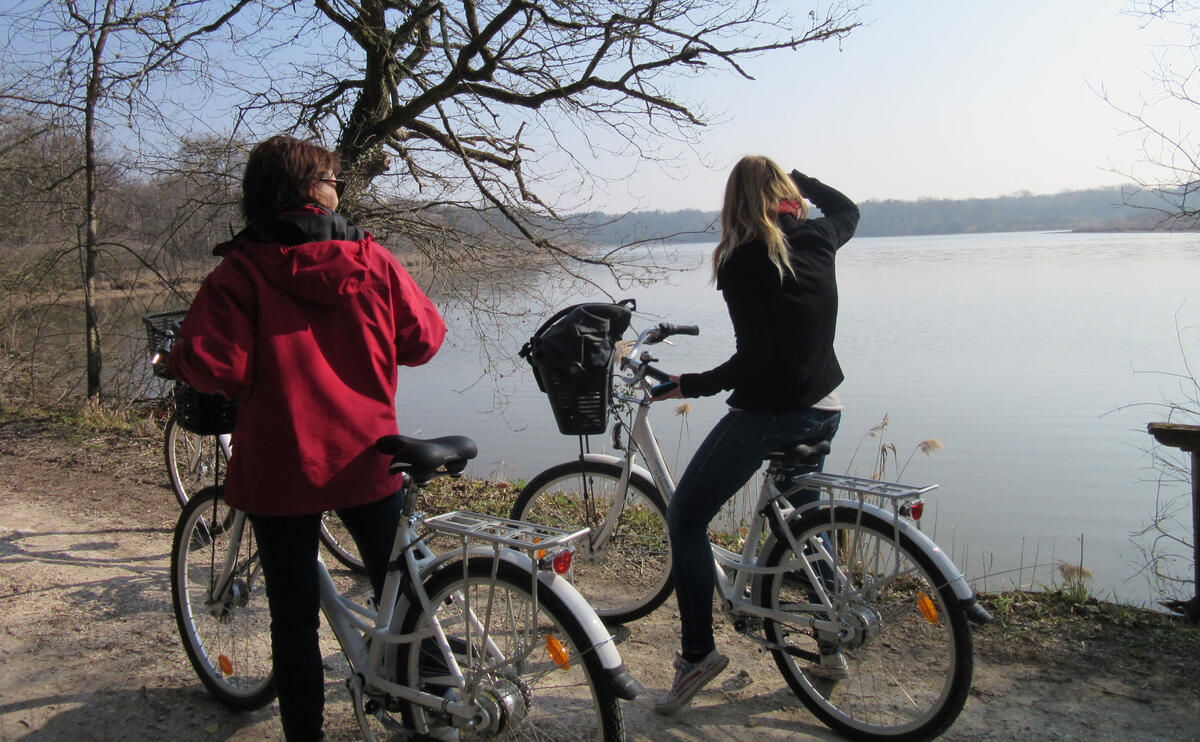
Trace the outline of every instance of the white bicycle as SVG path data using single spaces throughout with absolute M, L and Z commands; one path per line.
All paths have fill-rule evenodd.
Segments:
M 830 449 L 826 441 L 806 441 L 771 454 L 740 554 L 712 544 L 718 594 L 726 617 L 738 631 L 770 652 L 788 685 L 816 716 L 836 731 L 856 739 L 916 740 L 938 735 L 954 722 L 966 701 L 973 670 L 973 648 L 969 620 L 985 624 L 991 618 L 977 601 L 961 570 L 918 528 L 924 495 L 933 489 L 830 474 L 808 474 L 780 482 L 780 473 L 817 460 Z M 698 334 L 698 328 L 663 323 L 645 330 L 621 360 L 615 380 L 631 391 L 613 396 L 633 407 L 632 423 L 614 413 L 613 444 L 624 456 L 589 453 L 551 468 L 532 479 L 515 502 L 510 517 L 588 533 L 578 541 L 573 581 L 607 623 L 621 623 L 644 616 L 660 605 L 670 593 L 672 556 L 666 532 L 666 505 L 676 486 L 647 418 L 656 381 L 667 382 L 668 375 L 649 365 L 656 360 L 643 347 L 679 334 Z M 787 498 L 802 489 L 820 489 L 819 501 L 797 508 Z M 841 654 L 839 680 L 822 671 L 822 656 Z
M 585 533 L 457 511 L 425 519 L 415 508 L 421 486 L 439 474 L 457 475 L 475 453 L 475 444 L 460 435 L 422 441 L 395 435 L 381 440 L 377 448 L 393 456 L 392 470 L 405 472 L 406 511 L 396 535 L 380 605 L 360 605 L 338 591 L 321 562 L 321 607 L 352 669 L 347 681 L 364 740 L 375 740 L 374 728 L 398 728 L 440 739 L 622 740 L 625 736 L 619 699 L 632 699 L 641 688 L 626 670 L 608 630 L 563 575 L 570 569 L 574 541 Z M 271 659 L 269 610 L 252 527 L 245 514 L 225 507 L 219 488 L 207 488 L 190 499 L 175 530 L 170 579 L 176 619 L 188 658 L 208 690 L 230 707 L 249 710 L 269 703 L 275 695 Z M 453 536 L 459 546 L 439 555 L 430 550 L 421 531 Z

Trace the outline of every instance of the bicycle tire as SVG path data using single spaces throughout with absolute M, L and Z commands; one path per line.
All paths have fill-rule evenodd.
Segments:
M 249 519 L 245 521 L 232 590 L 217 604 L 210 600 L 211 584 L 223 567 L 235 513 L 224 504 L 221 487 L 208 487 L 193 495 L 182 511 L 174 532 L 171 562 L 172 601 L 178 630 L 190 663 L 207 689 L 226 706 L 240 710 L 258 709 L 270 703 L 277 695 L 272 664 L 269 609 L 264 578 L 258 565 L 257 549 Z
M 333 511 L 327 511 L 322 514 L 320 526 L 320 540 L 337 561 L 356 574 L 365 575 L 366 569 L 353 538 L 340 519 Z
M 665 601 L 673 589 L 671 577 L 672 555 L 667 530 L 665 501 L 655 485 L 643 476 L 631 471 L 627 497 L 623 511 L 605 544 L 596 544 L 600 529 L 617 490 L 622 470 L 620 465 L 603 462 L 575 460 L 554 466 L 537 475 L 521 492 L 511 510 L 511 518 L 569 529 L 591 528 L 592 532 L 575 542 L 576 549 L 571 581 L 606 624 L 615 625 L 634 621 L 651 613 Z M 590 493 L 591 513 L 584 497 L 585 488 Z
M 844 636 L 836 641 L 846 662 L 847 678 L 835 681 L 819 677 L 809 670 L 819 656 L 816 631 L 766 618 L 763 625 L 775 662 L 793 692 L 823 722 L 842 735 L 859 740 L 925 740 L 944 732 L 956 719 L 968 697 L 973 669 L 973 650 L 970 628 L 963 609 L 928 555 L 888 523 L 856 508 L 838 506 L 831 517 L 828 507 L 810 513 L 790 524 L 798 545 L 809 545 L 808 558 L 816 567 L 827 563 L 812 550 L 817 538 L 828 538 L 829 552 L 838 554 L 838 569 L 851 583 L 831 579 L 834 572 L 823 572 L 822 581 L 831 583 L 833 604 L 840 608 Z M 813 600 L 811 584 L 803 570 L 763 575 L 757 595 L 760 607 L 799 610 L 796 606 Z M 764 560 L 767 567 L 779 567 L 797 558 L 787 541 L 778 541 Z M 830 635 L 822 632 L 821 641 L 829 643 Z
M 532 573 L 511 563 L 500 561 L 493 583 L 493 557 L 471 557 L 465 569 L 461 561 L 450 562 L 430 576 L 424 585 L 438 619 L 467 679 L 477 679 L 484 703 L 499 708 L 498 698 L 512 703 L 509 712 L 495 714 L 496 729 L 458 729 L 460 740 L 503 738 L 507 740 L 600 740 L 618 742 L 626 738 L 619 700 L 610 682 L 579 621 L 550 589 L 539 589 L 535 600 L 531 592 Z M 402 684 L 441 696 L 463 692 L 452 687 L 445 660 L 430 637 L 423 641 L 399 645 L 396 665 Z M 449 721 L 435 710 L 408 703 L 401 708 L 402 721 L 407 728 L 426 735 L 447 728 Z M 473 630 L 469 653 L 463 596 L 469 596 L 470 613 L 483 625 L 490 625 L 489 649 L 479 640 L 480 632 Z M 407 634 L 432 625 L 419 607 L 403 617 L 402 632 Z M 554 661 L 546 636 L 554 636 L 566 653 L 567 664 Z M 537 622 L 532 621 L 534 604 L 537 608 Z M 510 663 L 500 659 L 519 657 Z
M 197 492 L 204 487 L 215 485 L 214 472 L 217 465 L 216 458 L 219 452 L 225 465 L 229 462 L 217 436 L 202 436 L 183 429 L 173 414 L 164 428 L 164 459 L 173 492 L 181 507 L 186 505 L 192 493 Z

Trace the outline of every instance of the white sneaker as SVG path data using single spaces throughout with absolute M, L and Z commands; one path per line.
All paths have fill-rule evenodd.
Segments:
M 714 649 L 706 657 L 695 663 L 689 663 L 677 654 L 674 665 L 676 672 L 671 689 L 656 699 L 655 710 L 658 714 L 670 715 L 689 704 L 695 694 L 725 668 L 728 664 L 728 658 L 720 654 Z

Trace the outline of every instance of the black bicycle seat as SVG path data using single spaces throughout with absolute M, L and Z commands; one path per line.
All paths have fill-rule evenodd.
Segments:
M 801 442 L 782 448 L 767 455 L 768 460 L 780 462 L 783 468 L 792 468 L 803 465 L 816 465 L 824 455 L 828 455 L 831 449 L 829 440 Z
M 420 439 L 397 435 L 389 435 L 376 440 L 375 449 L 393 458 L 388 470 L 393 473 L 406 472 L 418 483 L 423 484 L 440 475 L 459 475 L 465 468 L 467 463 L 477 455 L 478 450 L 474 441 L 464 436 L 454 435 L 428 439 Z

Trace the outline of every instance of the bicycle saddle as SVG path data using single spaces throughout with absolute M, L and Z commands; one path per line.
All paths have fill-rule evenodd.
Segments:
M 429 439 L 420 439 L 397 435 L 389 435 L 376 440 L 375 447 L 378 451 L 393 458 L 388 470 L 392 473 L 406 472 L 420 484 L 425 484 L 438 475 L 459 475 L 465 468 L 467 463 L 479 453 L 475 442 L 465 436 L 455 435 Z
M 816 465 L 822 457 L 828 454 L 831 449 L 830 442 L 826 440 L 811 442 L 801 442 L 784 447 L 777 451 L 769 453 L 766 458 L 773 461 L 779 461 L 784 468 L 792 468 L 802 465 Z

